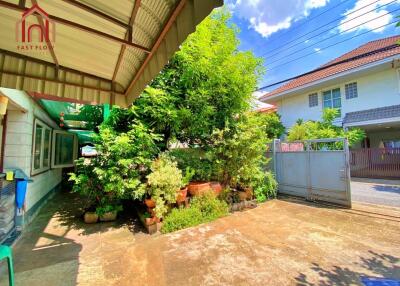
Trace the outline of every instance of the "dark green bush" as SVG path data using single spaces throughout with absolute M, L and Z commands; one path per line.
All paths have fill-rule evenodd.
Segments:
M 185 149 L 174 149 L 169 152 L 172 157 L 177 161 L 178 167 L 182 170 L 186 170 L 188 167 L 194 171 L 192 178 L 193 181 L 206 181 L 214 179 L 214 175 L 212 158 L 205 151 L 200 148 L 189 148 Z
M 193 226 L 203 223 L 212 221 L 220 217 L 224 216 L 228 214 L 228 207 L 226 203 L 218 199 L 211 193 L 207 193 L 203 195 L 194 198 L 189 208 L 185 208 L 173 209 L 170 214 L 165 217 L 162 229 L 162 233 L 167 233 L 182 229 Z

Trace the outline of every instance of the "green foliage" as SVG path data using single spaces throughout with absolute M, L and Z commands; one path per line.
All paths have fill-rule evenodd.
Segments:
M 213 167 L 214 169 L 213 158 L 209 155 L 211 154 L 206 152 L 201 148 L 189 148 L 185 149 L 173 149 L 168 153 L 178 162 L 178 166 L 181 170 L 185 170 L 189 168 L 193 171 L 192 178 L 195 181 L 208 181 L 215 178 L 214 173 Z
M 228 207 L 226 203 L 216 198 L 212 192 L 208 192 L 200 196 L 196 197 L 193 199 L 189 208 L 185 208 L 173 209 L 170 214 L 167 215 L 164 220 L 162 230 L 163 233 L 167 233 L 189 227 L 197 225 L 203 223 L 212 221 L 220 217 L 224 216 L 228 214 Z
M 162 218 L 167 211 L 167 204 L 175 203 L 177 196 L 177 192 L 182 185 L 182 175 L 181 171 L 177 167 L 177 163 L 173 161 L 167 154 L 163 153 L 152 163 L 151 168 L 151 173 L 147 176 L 148 182 L 148 190 L 149 194 L 156 203 L 155 212 L 157 217 Z
M 74 182 L 73 191 L 88 197 L 93 205 L 100 208 L 119 205 L 119 200 L 129 198 L 142 199 L 145 193 L 145 186 L 143 183 L 148 172 L 151 163 L 153 159 L 159 152 L 155 143 L 160 137 L 150 132 L 144 125 L 139 122 L 132 122 L 129 132 L 116 132 L 107 125 L 101 127 L 99 135 L 95 139 L 95 146 L 99 155 L 93 158 L 89 159 L 80 158 L 76 163 L 76 172 L 70 174 L 70 180 Z
M 268 139 L 276 139 L 280 137 L 284 134 L 285 130 L 285 128 L 282 123 L 280 115 L 274 112 L 270 113 L 260 114 L 260 119 L 265 125 L 265 133 Z
M 182 179 L 182 186 L 186 186 L 188 185 L 195 174 L 195 170 L 189 166 L 185 168 L 185 174 Z
M 237 28 L 230 23 L 230 13 L 221 9 L 216 11 L 197 26 L 196 32 L 190 35 L 176 54 L 172 58 L 160 74 L 151 83 L 152 87 L 164 91 L 167 98 L 161 102 L 145 101 L 145 105 L 152 103 L 154 108 L 146 120 L 161 124 L 155 130 L 162 129 L 167 141 L 172 137 L 192 145 L 206 146 L 215 128 L 224 128 L 230 125 L 234 119 L 234 115 L 239 114 L 249 109 L 249 104 L 253 91 L 262 72 L 262 61 L 254 56 L 251 52 L 242 52 L 238 50 Z M 158 110 L 167 115 L 161 118 L 166 120 L 160 122 Z M 143 107 L 140 97 L 135 105 Z M 146 91 L 142 96 L 147 97 Z
M 191 207 L 187 208 L 175 208 L 164 218 L 162 229 L 161 228 L 162 233 L 167 233 L 186 228 L 197 225 L 202 223 L 202 215 L 199 209 Z
M 356 143 L 360 141 L 365 137 L 365 133 L 362 129 L 356 128 L 352 128 L 346 131 L 342 128 L 333 124 L 333 122 L 337 117 L 338 113 L 338 109 L 323 109 L 322 121 L 314 121 L 298 122 L 290 129 L 287 137 L 288 141 L 294 141 L 311 139 L 334 138 L 347 138 L 351 147 Z M 340 147 L 339 145 L 334 147 Z
M 83 118 L 86 122 L 86 129 L 92 130 L 96 130 L 98 127 L 103 121 L 103 106 L 99 105 L 84 105 L 80 110 L 79 117 Z
M 273 174 L 269 172 L 267 172 L 264 177 L 262 181 L 258 182 L 258 183 L 255 188 L 254 191 L 255 196 L 258 202 L 263 202 L 270 198 L 275 198 L 277 194 L 278 184 L 276 180 L 275 179 Z
M 235 187 L 239 185 L 247 186 L 251 185 L 255 178 L 259 179 L 264 173 L 263 169 L 267 162 L 265 156 L 265 152 L 268 139 L 265 134 L 266 126 L 266 122 L 262 114 L 256 113 L 242 114 L 238 119 L 234 128 L 227 128 L 215 131 L 213 135 L 213 145 L 209 152 L 213 153 L 215 169 L 221 182 L 225 185 Z
M 123 210 L 123 209 L 121 205 L 103 205 L 105 206 L 100 206 L 96 208 L 96 213 L 100 216 L 101 216 L 108 212 L 115 212 L 113 211 L 119 212 Z
M 209 191 L 199 196 L 194 197 L 191 202 L 191 207 L 199 209 L 201 211 L 203 222 L 211 221 L 228 214 L 228 207 L 226 203 L 222 201 L 215 197 L 214 191 Z

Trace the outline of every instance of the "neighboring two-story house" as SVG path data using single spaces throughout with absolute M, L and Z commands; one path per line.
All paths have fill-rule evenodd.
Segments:
M 395 36 L 369 42 L 339 57 L 312 71 L 298 77 L 261 97 L 261 101 L 275 105 L 285 127 L 289 129 L 300 118 L 304 120 L 321 120 L 323 108 L 337 108 L 341 111 L 335 123 L 345 128 L 356 127 L 364 129 L 367 135 L 364 141 L 357 146 L 353 146 L 353 149 L 391 149 L 399 152 L 393 162 L 400 166 L 400 47 L 398 43 L 400 36 Z M 366 154 L 368 158 L 375 155 L 381 160 L 383 152 L 379 150 L 372 154 Z M 397 172 L 397 169 L 392 166 L 390 167 Z

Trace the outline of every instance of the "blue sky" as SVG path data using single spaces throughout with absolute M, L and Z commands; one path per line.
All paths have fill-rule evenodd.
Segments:
M 256 56 L 263 56 L 267 71 L 258 86 L 264 86 L 311 70 L 342 54 L 351 50 L 369 41 L 398 34 L 400 33 L 400 27 L 395 29 L 394 24 L 382 28 L 378 28 L 395 20 L 396 15 L 400 15 L 400 0 L 224 0 L 233 15 L 232 20 L 240 29 L 239 37 L 241 42 L 240 49 L 253 51 Z M 347 39 L 356 35 L 356 37 L 333 47 L 322 49 L 328 46 Z M 309 53 L 314 53 L 301 59 L 297 59 Z M 332 21 L 332 23 L 322 28 L 320 27 Z M 305 33 L 310 33 L 302 38 Z M 328 9 L 332 9 L 324 13 Z

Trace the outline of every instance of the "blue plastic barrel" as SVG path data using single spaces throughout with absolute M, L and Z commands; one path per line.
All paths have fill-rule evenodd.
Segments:
M 21 209 L 23 207 L 25 199 L 27 187 L 27 180 L 25 179 L 20 179 L 16 181 L 16 204 L 17 208 Z

